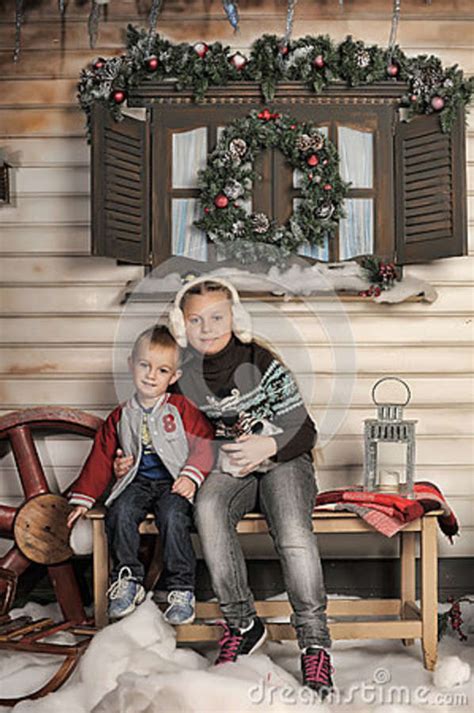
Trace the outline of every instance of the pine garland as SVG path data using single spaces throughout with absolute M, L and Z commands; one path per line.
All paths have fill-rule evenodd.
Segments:
M 126 54 L 108 59 L 99 58 L 81 72 L 78 88 L 78 100 L 86 114 L 89 137 L 91 107 L 97 100 L 109 106 L 115 119 L 119 121 L 122 117 L 121 105 L 125 102 L 130 88 L 147 79 L 158 81 L 172 80 L 177 89 L 191 89 L 196 101 L 201 101 L 209 87 L 225 86 L 231 82 L 254 81 L 259 83 L 265 101 L 270 102 L 280 81 L 301 81 L 318 94 L 332 82 L 345 82 L 349 87 L 389 80 L 408 84 L 408 90 L 400 101 L 410 114 L 425 114 L 438 113 L 442 130 L 449 131 L 460 108 L 468 104 L 474 91 L 474 78 L 466 79 L 457 65 L 444 69 L 438 57 L 424 55 L 409 57 L 396 45 L 392 52 L 375 45 L 367 45 L 362 41 L 348 37 L 338 45 L 327 36 L 307 36 L 283 45 L 282 39 L 274 35 L 264 35 L 254 42 L 248 59 L 217 42 L 210 45 L 204 43 L 175 45 L 156 34 L 128 25 Z
M 260 112 L 252 111 L 247 117 L 237 119 L 226 126 L 215 150 L 209 155 L 206 168 L 198 173 L 204 217 L 195 223 L 230 257 L 236 258 L 245 265 L 261 259 L 273 264 L 282 264 L 304 244 L 322 245 L 325 238 L 333 235 L 344 212 L 342 207 L 348 186 L 339 176 L 339 160 L 335 146 L 320 133 L 313 124 L 298 122 L 289 116 L 264 109 Z M 254 168 L 256 157 L 263 149 L 279 148 L 292 168 L 300 171 L 301 200 L 285 226 L 279 226 L 262 213 L 247 214 L 240 203 L 251 196 L 252 186 L 259 177 Z

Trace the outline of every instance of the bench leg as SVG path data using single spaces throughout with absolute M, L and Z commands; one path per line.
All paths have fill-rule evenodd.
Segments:
M 97 628 L 101 628 L 107 625 L 108 621 L 107 612 L 107 592 L 109 573 L 109 566 L 108 547 L 105 529 L 105 524 L 103 519 L 93 519 L 93 567 L 94 589 L 94 612 L 95 624 Z
M 401 549 L 400 558 L 400 618 L 404 619 L 406 615 L 406 606 L 408 602 L 414 602 L 416 595 L 415 567 L 416 539 L 416 533 L 412 532 L 404 532 L 402 531 L 400 535 L 401 540 L 400 545 Z M 413 639 L 403 639 L 403 644 L 407 646 L 415 644 Z
M 438 565 L 437 550 L 437 523 L 435 517 L 425 516 L 422 520 L 421 545 L 421 568 L 422 590 L 421 599 L 422 621 L 422 648 L 425 668 L 433 671 L 437 661 L 438 635 L 438 594 L 437 590 L 438 584 L 438 576 L 437 569 Z

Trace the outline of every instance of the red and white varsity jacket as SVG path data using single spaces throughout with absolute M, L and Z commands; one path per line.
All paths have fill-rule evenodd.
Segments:
M 153 447 L 173 477 L 186 475 L 199 487 L 212 468 L 214 460 L 213 439 L 214 433 L 211 425 L 195 405 L 182 395 L 165 393 L 159 400 L 147 418 Z M 69 500 L 70 504 L 92 507 L 113 480 L 113 463 L 117 448 L 134 458 L 133 465 L 126 475 L 116 480 L 105 504 L 110 505 L 132 481 L 137 473 L 142 453 L 141 427 L 144 414 L 135 396 L 112 411 L 96 434 L 94 444 L 78 478 L 70 487 Z

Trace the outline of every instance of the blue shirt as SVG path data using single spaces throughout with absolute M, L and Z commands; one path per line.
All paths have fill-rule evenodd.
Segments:
M 174 481 L 172 476 L 153 447 L 148 422 L 148 414 L 152 413 L 152 408 L 146 409 L 142 407 L 144 414 L 142 422 L 141 433 L 142 453 L 140 462 L 137 471 L 137 475 L 142 475 L 154 480 Z

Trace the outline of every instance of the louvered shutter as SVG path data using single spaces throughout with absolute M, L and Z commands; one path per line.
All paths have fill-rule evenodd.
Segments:
M 93 110 L 92 121 L 92 175 L 91 186 L 92 216 L 92 251 L 94 255 L 110 257 L 123 262 L 138 264 L 149 264 L 150 209 L 150 179 L 149 124 L 126 115 L 121 122 L 115 122 L 107 108 L 98 104 Z
M 417 263 L 445 257 L 464 255 L 467 251 L 466 190 L 465 163 L 464 114 L 461 110 L 450 133 L 442 133 L 439 123 L 439 117 L 435 115 L 415 117 L 411 122 L 398 124 L 395 142 L 396 186 L 397 193 L 396 200 L 397 260 L 399 264 Z

